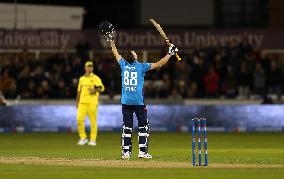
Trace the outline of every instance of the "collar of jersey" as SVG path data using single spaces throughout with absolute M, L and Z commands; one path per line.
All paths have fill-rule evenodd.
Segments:
M 90 77 L 94 76 L 94 73 L 90 73 L 89 75 L 85 75 L 85 77 Z
M 135 60 L 134 61 L 134 62 L 130 64 L 130 63 L 126 61 L 129 65 L 133 65 L 139 61 Z

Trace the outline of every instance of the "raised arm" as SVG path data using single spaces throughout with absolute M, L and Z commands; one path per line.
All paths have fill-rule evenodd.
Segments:
M 157 62 L 156 63 L 152 63 L 151 66 L 150 70 L 152 70 L 160 68 L 165 65 L 168 61 L 170 59 L 171 55 L 168 54 L 165 56 Z
M 112 52 L 117 61 L 118 61 L 122 58 L 120 54 L 119 54 L 115 45 L 115 44 L 114 40 L 112 40 L 110 41 Z
M 117 61 L 118 61 L 122 58 L 120 54 L 119 54 L 115 45 L 114 39 L 115 31 L 114 26 L 110 23 L 106 21 L 102 22 L 101 22 L 99 26 L 99 31 L 100 35 L 102 35 L 106 40 L 106 41 L 110 42 L 111 47 L 112 51 L 113 54 Z
M 161 59 L 157 62 L 156 63 L 152 63 L 151 66 L 150 70 L 152 70 L 160 68 L 166 64 L 170 58 L 171 56 L 176 54 L 178 50 L 177 47 L 175 47 L 172 43 L 169 48 L 168 54 L 166 55 Z

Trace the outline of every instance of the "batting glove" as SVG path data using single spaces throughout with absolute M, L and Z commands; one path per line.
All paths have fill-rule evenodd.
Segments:
M 178 48 L 172 44 L 169 46 L 168 54 L 172 56 L 176 54 L 178 52 Z
M 107 42 L 108 41 L 113 41 L 114 39 L 114 32 L 108 32 L 103 35 Z

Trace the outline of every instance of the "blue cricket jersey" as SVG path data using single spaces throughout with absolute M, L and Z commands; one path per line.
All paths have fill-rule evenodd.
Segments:
M 122 104 L 131 105 L 144 105 L 144 102 L 143 89 L 145 72 L 149 70 L 152 64 L 148 63 L 141 63 L 136 60 L 131 64 L 130 64 L 123 58 L 119 60 L 120 69 L 121 67 L 122 85 L 121 102 Z

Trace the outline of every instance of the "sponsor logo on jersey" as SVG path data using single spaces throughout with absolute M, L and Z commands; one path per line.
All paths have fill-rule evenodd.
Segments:
M 132 67 L 126 66 L 126 69 L 135 70 L 135 67 Z

